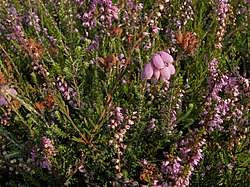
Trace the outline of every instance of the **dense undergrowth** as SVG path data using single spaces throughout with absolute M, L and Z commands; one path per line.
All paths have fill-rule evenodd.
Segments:
M 249 77 L 250 71 L 249 54 L 249 0 L 217 0 L 143 1 L 79 0 L 3 0 L 0 4 L 0 161 L 0 186 L 161 186 L 248 186 L 250 182 L 249 129 L 249 114 L 250 98 Z

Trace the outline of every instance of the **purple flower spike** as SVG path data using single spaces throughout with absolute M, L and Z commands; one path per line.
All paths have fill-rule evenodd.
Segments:
M 171 76 L 170 71 L 168 67 L 163 68 L 165 69 L 160 70 L 161 75 L 161 79 L 164 80 L 169 80 L 170 78 L 170 74 Z
M 141 73 L 141 78 L 142 80 L 146 80 L 151 78 L 153 74 L 153 68 L 151 63 L 150 61 L 147 65 L 146 63 L 145 69 L 144 67 Z
M 159 69 L 163 69 L 165 65 L 163 61 L 163 60 L 159 54 L 155 54 L 152 58 L 153 63 L 156 68 Z
M 162 58 L 165 63 L 172 63 L 173 61 L 173 57 L 169 54 L 163 51 L 160 51 L 161 58 Z
M 174 68 L 173 64 L 170 63 L 168 67 L 171 75 L 175 74 L 175 66 Z

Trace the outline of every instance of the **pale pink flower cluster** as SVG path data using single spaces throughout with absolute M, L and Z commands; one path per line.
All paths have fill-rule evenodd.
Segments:
M 124 176 L 121 172 L 122 168 L 122 157 L 124 154 L 124 150 L 128 149 L 127 148 L 127 146 L 125 143 L 126 136 L 126 132 L 134 125 L 134 119 L 138 118 L 136 117 L 137 112 L 135 110 L 130 117 L 128 114 L 130 112 L 126 109 L 120 107 L 116 107 L 116 109 L 112 111 L 110 111 L 110 115 L 111 119 L 110 123 L 108 126 L 108 128 L 112 129 L 114 133 L 114 138 L 113 138 L 109 140 L 109 144 L 112 145 L 113 149 L 117 152 L 117 156 L 114 157 L 110 162 L 114 165 L 114 169 L 118 170 L 117 171 L 116 176 L 119 180 L 120 179 Z
M 145 67 L 142 69 L 141 74 L 141 78 L 142 80 L 146 80 L 151 79 L 152 83 L 157 83 L 159 79 L 163 81 L 168 83 L 168 82 L 170 79 L 171 75 L 175 74 L 175 68 L 172 63 L 173 63 L 173 57 L 168 53 L 164 51 L 160 51 L 159 53 L 153 55 L 149 63 L 147 63 Z
M 44 136 L 42 138 L 43 149 L 42 154 L 43 152 L 43 157 L 41 163 L 40 161 L 40 166 L 41 168 L 45 168 L 49 170 L 50 172 L 52 168 L 52 163 L 50 159 L 52 157 L 56 155 L 56 152 L 54 147 L 50 139 Z
M 201 114 L 202 118 L 200 124 L 206 125 L 208 132 L 212 132 L 218 130 L 223 132 L 227 132 L 227 122 L 238 122 L 242 120 L 244 116 L 243 112 L 245 107 L 239 103 L 243 101 L 243 98 L 250 98 L 249 92 L 250 93 L 249 81 L 243 77 L 239 76 L 235 76 L 235 75 L 231 73 L 223 74 L 219 71 L 218 66 L 218 61 L 214 58 L 209 65 L 208 69 L 211 75 L 207 79 L 208 86 L 207 91 L 207 100 L 205 104 L 205 108 L 203 109 Z M 234 134 L 235 129 L 231 132 Z
M 218 7 L 216 11 L 217 16 L 216 20 L 217 19 L 219 26 L 217 33 L 216 33 L 218 37 L 219 42 L 216 45 L 217 48 L 220 49 L 222 48 L 222 43 L 223 37 L 225 33 L 226 29 L 226 22 L 228 18 L 228 13 L 230 8 L 232 8 L 230 4 L 229 5 L 228 0 L 216 0 L 214 1 L 218 3 Z
M 170 155 L 166 154 L 165 156 L 169 159 L 165 161 L 164 161 L 161 166 L 161 171 L 163 175 L 164 183 L 160 185 L 162 186 L 167 187 L 185 187 L 190 185 L 190 179 L 192 174 L 202 158 L 202 146 L 205 144 L 206 140 L 200 137 L 201 138 L 197 137 L 200 135 L 196 132 L 194 132 L 189 135 L 185 137 L 179 142 L 175 145 L 178 154 L 175 156 Z

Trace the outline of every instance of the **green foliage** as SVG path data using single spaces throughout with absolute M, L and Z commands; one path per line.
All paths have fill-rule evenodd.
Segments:
M 96 5 L 91 1 L 30 1 L 24 2 L 15 0 L 0 2 L 0 102 L 6 100 L 8 104 L 0 104 L 0 186 L 119 186 L 136 186 L 135 183 L 150 186 L 157 180 L 161 186 L 165 182 L 172 182 L 190 173 L 190 186 L 247 186 L 249 182 L 249 128 L 246 124 L 249 120 L 249 98 L 243 84 L 239 81 L 241 77 L 249 78 L 249 30 L 247 16 L 250 7 L 245 0 L 231 1 L 225 25 L 221 49 L 215 48 L 219 41 L 217 32 L 220 25 L 216 11 L 218 4 L 214 1 L 140 1 L 144 5 L 140 10 L 139 1 L 134 1 L 133 6 L 126 1 L 111 1 L 119 9 L 110 10 L 104 1 Z M 217 82 L 220 76 L 229 74 L 235 77 L 240 88 L 239 99 L 227 111 L 232 117 L 229 121 L 224 115 L 223 122 L 224 131 L 216 130 L 210 133 L 208 126 L 216 111 L 217 101 L 209 104 L 208 78 L 211 74 L 208 69 L 211 61 L 216 58 L 219 62 Z M 173 64 L 176 70 L 168 84 L 160 80 L 154 85 L 150 80 L 142 81 L 140 77 L 142 69 L 151 59 L 152 55 L 161 51 L 170 50 L 174 60 Z M 185 158 L 180 151 L 186 147 L 181 142 L 192 135 L 197 132 L 197 137 L 189 140 L 194 145 L 190 149 L 193 154 L 197 153 L 196 145 L 200 139 L 206 139 L 206 144 L 200 148 L 203 152 L 202 158 L 191 173 L 190 164 L 193 158 L 180 161 L 184 172 L 169 181 L 169 173 L 165 175 L 161 165 L 166 161 L 172 164 L 177 157 Z M 191 53 L 175 42 L 177 30 L 193 33 L 199 42 L 198 48 Z M 235 98 L 224 90 L 220 95 L 222 99 Z M 242 118 L 233 118 L 239 107 L 242 111 Z M 189 15 L 192 19 L 185 20 L 190 5 L 194 13 Z M 212 106 L 203 120 L 202 115 L 207 106 Z M 148 167 L 154 167 L 153 177 L 148 172 Z M 232 134 L 234 125 L 238 128 L 237 134 Z M 119 14 L 117 20 L 111 17 L 115 14 Z M 16 90 L 17 94 L 11 94 L 11 89 Z M 177 26 L 177 21 L 181 21 L 181 26 Z

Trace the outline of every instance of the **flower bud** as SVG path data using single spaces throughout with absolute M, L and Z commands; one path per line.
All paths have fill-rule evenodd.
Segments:
M 169 67 L 165 67 L 164 69 L 160 70 L 161 75 L 161 79 L 164 80 L 169 80 L 170 78 L 170 74 L 171 76 L 170 72 Z
M 148 63 L 143 69 L 141 73 L 141 78 L 142 80 L 146 80 L 151 78 L 153 74 L 153 68 L 151 63 Z
M 174 68 L 173 64 L 170 63 L 168 67 L 171 75 L 175 74 L 175 66 Z
M 161 69 L 163 69 L 165 65 L 162 58 L 159 54 L 155 54 L 152 58 L 153 63 L 156 68 L 160 70 Z
M 153 77 L 151 78 L 158 80 L 160 76 L 160 70 L 156 68 L 153 68 Z
M 173 61 L 173 57 L 169 54 L 163 51 L 160 51 L 160 55 L 164 62 L 167 63 L 172 63 Z

